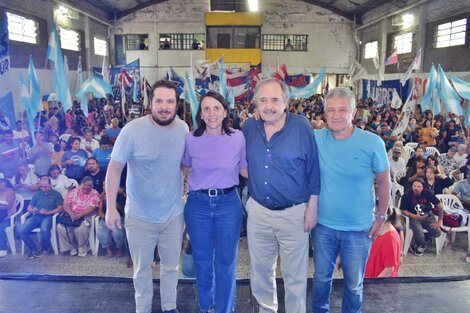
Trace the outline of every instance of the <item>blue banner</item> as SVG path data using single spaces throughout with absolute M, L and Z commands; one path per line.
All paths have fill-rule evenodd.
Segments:
M 10 127 L 11 129 L 15 128 L 16 119 L 15 116 L 13 98 L 13 94 L 11 91 L 2 96 L 0 96 L 0 111 L 3 111 L 10 121 Z
M 408 80 L 404 86 L 401 86 L 399 78 L 396 80 L 392 80 L 382 81 L 381 86 L 377 86 L 377 80 L 363 80 L 363 87 L 362 98 L 366 99 L 370 97 L 380 105 L 385 105 L 392 101 L 393 95 L 393 91 L 396 90 L 401 99 L 404 104 L 410 91 L 410 80 Z
M 285 81 L 288 86 L 295 87 L 303 87 L 307 86 L 310 82 L 310 76 L 302 75 L 304 74 L 300 74 L 298 75 L 288 75 Z
M 9 88 L 8 79 L 8 74 L 10 69 L 9 50 L 9 43 L 8 32 L 7 17 L 5 12 L 0 11 L 0 97 L 4 96 L 6 93 L 11 91 L 11 88 Z

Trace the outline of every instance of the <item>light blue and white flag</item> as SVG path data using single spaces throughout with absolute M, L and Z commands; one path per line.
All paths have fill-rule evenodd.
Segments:
M 222 57 L 218 60 L 219 70 L 219 86 L 220 90 L 219 91 L 221 95 L 225 98 L 226 98 L 228 94 L 228 90 L 226 77 L 225 68 L 224 58 Z
M 440 89 L 442 101 L 444 102 L 447 111 L 454 113 L 458 116 L 463 115 L 462 105 L 462 100 L 447 78 L 441 66 L 439 64 L 438 68 L 440 80 Z
M 68 85 L 68 79 L 65 68 L 60 41 L 60 40 L 55 23 L 53 23 L 51 29 L 49 39 L 47 57 L 50 61 L 54 62 L 55 80 L 55 86 L 56 92 L 61 103 L 65 111 L 69 110 L 72 106 L 72 101 L 70 91 Z
M 138 103 L 139 101 L 139 93 L 140 83 L 140 79 L 137 73 L 134 68 L 133 73 L 133 91 L 132 98 L 134 103 Z
M 289 86 L 290 94 L 290 98 L 308 98 L 312 96 L 316 91 L 319 85 L 320 85 L 324 78 L 325 74 L 325 68 L 321 68 L 319 72 L 316 76 L 314 80 L 306 86 L 302 87 L 297 87 Z
M 437 78 L 435 81 L 435 86 L 433 91 L 432 92 L 431 110 L 434 116 L 435 116 L 441 113 L 441 91 L 440 78 L 438 75 Z
M 31 135 L 33 134 L 35 130 L 34 121 L 35 116 L 37 112 L 32 103 L 31 99 L 30 94 L 24 80 L 22 73 L 20 73 L 21 98 L 21 102 L 26 112 L 27 116 L 28 125 L 30 130 Z M 31 136 L 33 139 L 34 141 L 34 136 Z
M 438 77 L 436 69 L 434 65 L 432 63 L 428 78 L 426 89 L 423 97 L 421 101 L 421 107 L 423 112 L 427 110 L 431 102 L 435 87 L 436 87 L 436 82 Z
M 455 89 L 461 97 L 465 99 L 470 100 L 470 82 L 466 82 L 462 80 L 452 76 L 450 78 Z
M 193 124 L 193 129 L 197 129 L 197 125 L 196 116 L 199 105 L 195 90 L 191 83 L 190 78 L 188 72 L 186 72 L 185 74 L 184 81 L 185 79 L 184 89 L 185 101 L 187 101 L 190 105 Z
M 79 59 L 77 67 L 77 73 L 78 87 L 75 91 L 76 94 L 78 91 L 82 86 L 84 82 L 83 79 L 83 71 L 82 67 L 81 56 L 79 56 Z M 83 93 L 82 97 L 79 98 L 81 108 L 85 115 L 86 116 L 88 116 L 88 100 L 87 93 Z
M 94 97 L 99 98 L 106 98 L 108 94 L 113 94 L 112 88 L 110 84 L 105 82 L 102 78 L 96 75 L 93 75 L 83 83 L 79 89 L 75 94 L 76 97 L 80 99 L 85 95 L 92 93 Z
M 29 61 L 28 73 L 29 87 L 29 95 L 31 103 L 35 111 L 35 115 L 41 108 L 41 94 L 40 87 L 35 69 L 32 58 L 32 56 L 30 56 Z

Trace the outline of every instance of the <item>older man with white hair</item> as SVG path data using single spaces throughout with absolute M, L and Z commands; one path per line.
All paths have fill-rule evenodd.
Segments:
M 285 299 L 285 311 L 291 313 L 305 313 L 308 269 L 308 245 L 309 233 L 316 223 L 317 200 L 320 187 L 317 149 L 312 128 L 305 117 L 288 113 L 286 109 L 289 101 L 289 90 L 285 83 L 272 78 L 268 78 L 257 82 L 254 98 L 260 116 L 258 120 L 251 118 L 247 120 L 243 128 L 246 141 L 249 177 L 248 186 L 250 197 L 246 205 L 248 215 L 247 232 L 250 260 L 250 279 L 252 293 L 259 305 L 259 313 L 273 313 L 278 311 L 276 280 L 276 268 L 279 255 L 281 263 L 281 270 L 284 281 Z

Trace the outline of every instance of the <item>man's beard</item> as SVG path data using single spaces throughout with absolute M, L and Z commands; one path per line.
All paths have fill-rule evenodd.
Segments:
M 169 125 L 175 120 L 176 116 L 176 112 L 174 113 L 172 117 L 171 117 L 167 120 L 163 120 L 159 119 L 152 111 L 151 117 L 152 115 L 152 118 L 158 125 L 163 126 L 167 126 Z

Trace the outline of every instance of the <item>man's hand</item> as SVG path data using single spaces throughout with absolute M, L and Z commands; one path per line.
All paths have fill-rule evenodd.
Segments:
M 440 222 L 439 220 L 437 221 L 436 222 L 431 224 L 430 226 L 432 227 L 430 228 L 437 229 L 442 226 L 441 220 Z
M 311 207 L 307 206 L 307 207 L 304 214 L 304 232 L 309 232 L 316 226 L 317 222 L 317 215 L 315 211 Z
M 418 214 L 415 214 L 411 217 L 419 221 L 423 221 L 424 220 L 426 216 Z
M 106 213 L 106 224 L 108 228 L 112 231 L 115 231 L 122 228 L 121 222 L 121 218 L 117 210 L 110 210 L 109 207 Z
M 384 221 L 380 220 L 375 220 L 369 232 L 368 236 L 373 240 L 375 240 L 379 233 L 384 223 Z

